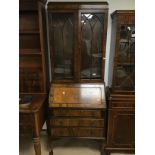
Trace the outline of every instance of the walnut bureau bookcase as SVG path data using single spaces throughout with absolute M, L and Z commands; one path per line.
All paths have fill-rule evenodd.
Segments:
M 105 140 L 106 129 L 105 125 L 106 105 L 104 83 L 105 50 L 106 42 L 107 28 L 108 2 L 97 3 L 93 2 L 63 2 L 59 3 L 53 2 L 49 2 L 47 7 L 48 17 L 48 25 L 49 39 L 50 55 L 51 65 L 52 81 L 49 96 L 49 101 L 48 130 L 52 140 L 56 138 L 84 138 L 95 139 L 103 141 Z M 103 148 L 101 153 L 104 153 Z M 49 154 L 52 155 L 53 151 Z
M 135 145 L 135 91 L 134 93 L 135 85 L 135 12 L 132 10 L 117 10 L 111 15 L 112 19 L 112 32 L 111 39 L 110 64 L 109 70 L 111 82 L 110 88 L 108 92 L 108 122 L 107 141 L 107 145 L 106 149 L 108 154 L 112 152 L 123 152 L 134 153 Z
M 42 127 L 46 119 L 47 99 L 47 87 L 48 81 L 47 77 L 48 77 L 46 69 L 46 63 L 45 42 L 46 37 L 43 29 L 45 28 L 45 8 L 43 3 L 36 0 L 19 0 L 19 97 L 20 101 L 19 108 L 19 128 L 20 136 L 23 135 L 29 134 L 33 136 L 34 147 L 35 149 L 36 155 L 41 155 L 40 138 L 39 138 Z

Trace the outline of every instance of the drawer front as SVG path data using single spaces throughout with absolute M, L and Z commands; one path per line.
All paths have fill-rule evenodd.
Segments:
M 89 117 L 98 118 L 102 118 L 103 116 L 103 111 L 99 110 L 70 110 L 66 109 L 68 110 L 60 109 L 54 109 L 49 112 L 55 117 Z
M 50 120 L 50 125 L 53 126 L 61 126 L 59 127 L 63 126 L 68 127 L 75 127 L 73 126 L 81 127 L 79 126 L 84 127 L 90 127 L 88 126 L 93 127 L 102 127 L 103 129 L 104 125 L 104 119 L 85 119 L 79 118 L 75 119 L 65 118 L 67 119 L 59 118 L 54 118 Z
M 102 128 L 52 128 L 51 131 L 51 136 L 56 137 L 104 137 L 104 129 Z
M 109 104 L 109 108 L 134 108 L 135 107 L 135 103 L 134 102 L 122 101 L 124 102 L 119 101 L 121 102 L 117 101 L 119 102 L 113 102 L 115 101 L 112 102 Z
M 109 104 L 109 108 L 134 108 L 135 106 L 135 96 L 133 95 L 111 95 Z

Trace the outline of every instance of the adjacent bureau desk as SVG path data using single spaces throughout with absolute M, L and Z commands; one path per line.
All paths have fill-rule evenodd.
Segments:
M 106 104 L 105 97 L 104 84 L 52 84 L 49 96 L 49 117 L 48 121 L 49 133 L 51 137 L 51 141 L 57 138 L 83 138 L 100 140 L 103 142 L 105 139 L 105 132 L 106 126 L 105 128 Z M 103 146 L 101 151 L 102 153 L 104 152 Z M 50 155 L 54 153 L 51 151 Z M 104 143 L 101 145 L 104 146 Z
M 34 94 L 30 96 L 32 96 L 32 100 L 30 104 L 28 105 L 19 105 L 19 132 L 20 136 L 22 136 L 31 135 L 33 139 L 34 147 L 36 155 L 41 155 L 40 135 L 40 132 L 44 123 L 46 119 L 46 114 L 47 104 L 46 96 L 48 95 L 42 94 Z M 26 95 L 20 95 L 20 99 L 22 100 L 22 98 Z

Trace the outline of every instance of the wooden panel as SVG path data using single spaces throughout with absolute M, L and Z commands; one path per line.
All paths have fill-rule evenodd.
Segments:
M 20 56 L 19 65 L 19 67 L 24 69 L 25 68 L 30 68 L 30 70 L 36 68 L 41 70 L 42 61 L 40 56 L 38 55 L 33 55 L 30 57 L 29 55 L 25 56 L 21 55 L 23 56 Z M 39 71 L 38 69 L 37 71 Z
M 34 10 L 36 11 L 37 9 L 37 1 L 35 0 L 19 0 L 19 9 L 23 11 L 23 10 L 27 10 L 25 11 L 29 10 L 27 11 Z
M 105 84 L 67 84 L 69 85 L 63 84 L 52 84 L 50 88 L 49 99 L 49 106 L 57 108 L 57 107 L 61 107 L 82 108 L 91 108 L 89 109 L 99 108 L 101 109 L 106 108 L 105 100 L 104 85 Z
M 135 115 L 133 110 L 122 110 L 118 109 L 120 110 L 109 110 L 108 129 L 108 137 L 107 142 L 108 140 L 108 146 L 121 148 L 123 147 L 127 147 L 129 148 L 134 147 L 135 139 Z
M 51 135 L 54 137 L 58 137 L 56 136 L 65 137 L 69 136 L 72 137 L 103 137 L 104 130 L 101 128 L 79 128 L 75 127 L 77 128 L 52 128 L 51 131 Z
M 20 33 L 19 40 L 19 48 L 22 49 L 40 49 L 40 39 L 38 34 L 25 34 L 21 35 Z
M 87 127 L 91 126 L 92 127 L 104 127 L 104 120 L 102 119 L 90 119 L 76 118 L 78 119 L 72 118 L 68 118 L 70 119 L 64 118 L 54 118 L 50 120 L 51 125 L 54 126 L 61 126 L 59 127 L 63 126 L 67 126 L 69 127 L 74 126 L 81 127 L 79 126 L 83 127 L 87 126 Z
M 63 117 L 69 117 L 67 116 L 76 117 L 89 117 L 98 118 L 102 118 L 103 116 L 103 112 L 98 110 L 77 110 L 65 109 L 67 110 L 61 109 L 55 109 L 51 111 L 51 112 L 54 117 L 60 117 L 58 116 Z
M 69 3 L 64 2 L 66 3 L 60 2 L 62 3 L 49 3 L 48 6 L 48 11 L 52 11 L 59 10 L 59 11 L 64 10 L 71 10 L 86 9 L 84 10 L 88 9 L 92 9 L 90 10 L 95 9 L 101 9 L 103 10 L 108 8 L 108 3 L 106 2 L 98 3 L 94 2 L 96 3 L 90 2 L 92 3 L 86 2 L 79 2 L 81 3 L 74 2 L 74 4 L 72 3 L 67 2 Z
M 33 132 L 34 124 L 34 120 L 33 115 L 29 114 L 30 115 L 25 114 L 21 114 L 20 112 L 19 119 L 19 133 L 21 134 L 25 134 L 32 133 Z
M 21 14 L 20 12 L 19 19 L 19 28 L 20 32 L 25 32 L 34 31 L 38 31 L 39 33 L 39 27 L 38 16 L 37 12 L 22 12 Z
M 122 14 L 124 15 L 119 15 L 118 18 L 119 23 L 122 24 L 133 24 L 135 21 L 135 15 L 133 14 Z
M 53 94 L 54 98 L 53 96 L 53 103 L 70 103 L 79 104 L 77 103 L 84 104 L 88 103 L 91 104 L 101 104 L 101 89 L 99 88 L 83 88 L 73 87 L 67 88 L 64 87 L 60 88 L 55 88 Z

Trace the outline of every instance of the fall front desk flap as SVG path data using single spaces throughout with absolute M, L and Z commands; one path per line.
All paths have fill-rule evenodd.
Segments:
M 57 108 L 61 107 L 63 108 L 67 107 L 74 108 L 97 108 L 95 109 L 102 108 L 106 108 L 105 93 L 104 84 L 51 84 L 49 96 L 49 107 Z

